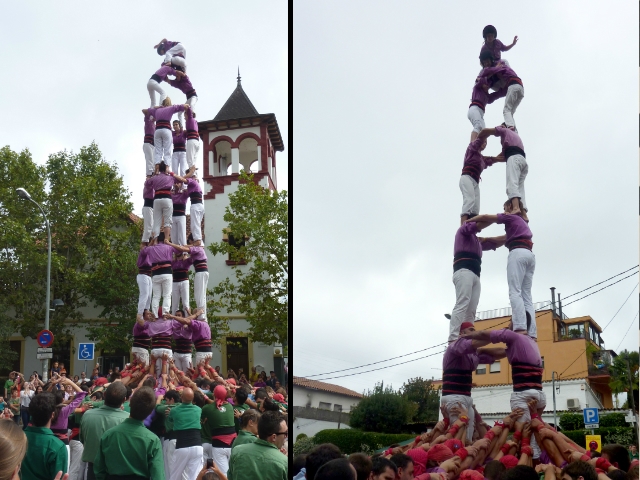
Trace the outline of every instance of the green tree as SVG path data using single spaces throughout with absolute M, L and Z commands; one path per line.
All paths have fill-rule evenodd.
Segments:
M 287 342 L 288 294 L 288 208 L 286 191 L 278 192 L 263 188 L 254 181 L 253 175 L 249 176 L 242 172 L 237 191 L 229 195 L 229 203 L 224 216 L 230 241 L 210 244 L 208 249 L 215 255 L 227 255 L 237 264 L 233 266 L 234 280 L 228 277 L 213 289 L 213 314 L 237 312 L 243 314 L 251 327 L 247 335 L 253 340 L 269 344 Z
M 350 426 L 359 429 L 371 432 L 394 433 L 400 433 L 402 425 L 412 421 L 418 408 L 416 404 L 407 399 L 400 391 L 395 391 L 391 386 L 385 387 L 383 383 L 375 385 L 374 390 L 369 390 L 355 408 L 351 410 L 350 419 Z
M 639 352 L 623 350 L 613 361 L 609 369 L 611 376 L 609 385 L 615 396 L 623 392 L 630 393 L 630 384 L 632 381 L 635 394 L 637 397 L 638 385 Z M 638 410 L 637 399 L 634 406 Z
M 433 388 L 431 380 L 425 380 L 419 377 L 408 380 L 401 388 L 402 395 L 409 401 L 417 404 L 417 410 L 415 415 L 412 420 L 414 422 L 424 422 L 437 421 L 439 414 L 439 395 L 436 389 Z

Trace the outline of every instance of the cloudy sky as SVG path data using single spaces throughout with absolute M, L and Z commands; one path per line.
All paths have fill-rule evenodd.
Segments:
M 478 71 L 483 26 L 493 24 L 505 45 L 519 35 L 517 46 L 503 55 L 523 81 L 525 96 L 515 115 L 529 165 L 526 189 L 537 264 L 532 294 L 535 302 L 550 301 L 550 286 L 564 297 L 638 265 L 638 69 L 638 4 L 634 2 L 536 2 L 523 5 L 510 2 L 445 2 L 321 1 L 294 4 L 294 136 L 297 144 L 294 183 L 294 354 L 296 375 L 306 376 L 371 363 L 446 342 L 448 324 L 443 314 L 452 310 L 455 300 L 452 273 L 453 242 L 462 201 L 458 183 L 471 128 L 466 116 L 473 84 Z M 636 275 L 564 309 L 569 316 L 591 315 L 603 328 L 632 294 L 603 335 L 608 349 L 638 349 L 638 297 Z M 367 374 L 327 380 L 362 392 L 382 380 L 398 388 L 410 377 L 441 378 L 441 354 L 422 360 Z M 507 249 L 484 254 L 480 311 L 509 306 L 506 272 Z M 499 213 L 506 198 L 504 163 L 486 170 L 481 180 L 482 213 Z M 487 107 L 486 126 L 501 124 L 503 99 Z M 486 152 L 491 156 L 500 152 L 499 140 L 491 136 Z M 502 234 L 502 226 L 491 226 L 488 235 Z
M 195 0 L 185 3 L 161 0 L 133 2 L 118 0 L 100 3 L 67 0 L 63 2 L 32 1 L 4 3 L 0 11 L 3 19 L 0 37 L 6 67 L 0 85 L 0 104 L 4 113 L 0 119 L 0 146 L 8 145 L 16 152 L 28 147 L 37 162 L 44 163 L 50 154 L 64 149 L 76 151 L 95 140 L 106 158 L 117 164 L 132 195 L 136 213 L 141 214 L 144 171 L 142 108 L 148 108 L 150 101 L 146 86 L 148 79 L 159 68 L 162 59 L 153 48 L 163 37 L 183 43 L 187 51 L 188 72 L 199 98 L 196 108 L 200 121 L 212 119 L 236 87 L 237 69 L 239 65 L 244 89 L 259 113 L 275 113 L 285 143 L 285 151 L 278 153 L 278 184 L 282 187 L 288 184 L 288 61 L 287 2 L 215 2 Z M 163 87 L 175 102 L 184 102 L 185 94 L 163 83 Z

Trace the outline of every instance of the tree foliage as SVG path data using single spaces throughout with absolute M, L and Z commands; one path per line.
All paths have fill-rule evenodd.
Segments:
M 614 395 L 624 392 L 630 393 L 630 384 L 633 383 L 633 389 L 637 398 L 638 385 L 639 351 L 631 351 L 623 350 L 613 361 L 609 369 L 611 376 L 609 385 Z M 634 405 L 638 410 L 637 399 Z
M 385 387 L 383 383 L 378 383 L 373 390 L 368 391 L 356 407 L 351 410 L 349 423 L 351 427 L 371 432 L 392 433 L 400 433 L 402 425 L 411 421 L 417 412 L 418 406 L 399 391 L 395 391 L 391 386 Z
M 417 408 L 416 415 L 410 420 L 413 422 L 424 422 L 437 421 L 439 414 L 439 404 L 440 400 L 438 392 L 432 385 L 431 380 L 425 380 L 420 377 L 410 379 L 400 388 L 403 395 L 407 400 L 416 404 Z
M 231 241 L 210 244 L 208 249 L 215 255 L 229 255 L 230 259 L 238 263 L 232 266 L 235 278 L 228 277 L 212 290 L 214 297 L 213 313 L 222 316 L 234 312 L 242 313 L 251 326 L 248 336 L 253 340 L 269 344 L 286 342 L 288 309 L 288 208 L 286 191 L 277 192 L 262 187 L 254 182 L 253 175 L 249 176 L 242 172 L 237 191 L 229 195 L 229 203 L 224 216 Z

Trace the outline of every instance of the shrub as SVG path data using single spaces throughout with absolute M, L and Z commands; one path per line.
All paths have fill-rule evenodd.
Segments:
M 301 433 L 297 435 L 296 440 L 296 441 L 304 438 L 308 438 L 307 434 Z
M 567 413 L 560 415 L 560 427 L 564 430 L 572 431 L 584 429 L 584 421 L 582 413 Z M 599 420 L 599 425 L 602 427 L 626 427 L 629 425 L 625 420 L 625 413 L 608 413 L 610 414 L 600 415 Z
M 415 435 L 409 434 L 388 434 L 372 432 L 365 432 L 354 429 L 329 429 L 318 432 L 314 437 L 315 444 L 331 443 L 339 447 L 343 454 L 349 454 L 363 451 L 367 447 L 370 451 L 374 451 L 385 446 L 415 438 Z
M 602 444 L 619 443 L 623 445 L 630 445 L 636 437 L 637 431 L 632 427 L 602 427 L 594 430 L 594 435 L 601 435 Z M 563 431 L 562 433 L 572 440 L 576 444 L 587 449 L 585 435 L 590 435 L 590 430 L 579 430 Z
M 293 447 L 293 453 L 294 457 L 301 454 L 305 454 L 310 452 L 316 445 L 313 438 L 308 438 L 305 434 L 301 434 L 296 437 L 296 441 Z
M 386 387 L 381 383 L 375 386 L 373 390 L 368 391 L 356 407 L 351 410 L 349 425 L 354 428 L 372 432 L 400 433 L 402 425 L 410 421 L 415 414 L 418 408 L 418 404 L 411 401 L 400 393 L 395 391 L 390 387 Z

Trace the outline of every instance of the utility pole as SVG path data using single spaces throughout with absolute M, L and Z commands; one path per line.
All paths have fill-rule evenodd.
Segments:
M 556 398 L 555 377 L 555 371 L 553 371 L 552 374 L 552 378 L 553 398 L 553 408 L 554 422 L 554 426 L 557 431 L 558 427 L 556 415 Z
M 629 376 L 630 388 L 630 389 L 628 397 L 628 402 L 632 410 L 634 416 L 635 418 L 635 406 L 633 390 L 633 380 L 630 369 L 629 357 L 628 353 L 626 357 L 626 362 Z

